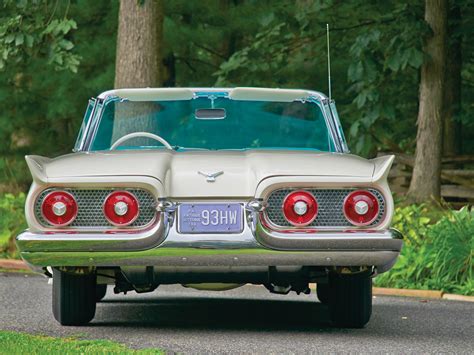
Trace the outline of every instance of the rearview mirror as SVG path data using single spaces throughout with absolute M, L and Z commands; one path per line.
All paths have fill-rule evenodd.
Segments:
M 216 120 L 225 119 L 226 117 L 226 109 L 217 108 L 215 109 L 196 109 L 195 112 L 195 118 L 201 120 Z

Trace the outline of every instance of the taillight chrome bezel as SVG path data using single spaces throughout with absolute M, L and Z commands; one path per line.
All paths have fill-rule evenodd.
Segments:
M 52 228 L 64 227 L 69 225 L 73 223 L 76 218 L 78 214 L 78 204 L 76 198 L 70 193 L 64 190 L 58 190 L 54 190 L 48 193 L 43 199 L 41 203 L 41 207 L 40 209 L 42 218 L 50 224 Z M 51 220 L 45 213 L 45 202 L 52 196 L 58 194 L 63 195 L 70 199 L 74 203 L 74 207 L 71 215 L 67 221 L 62 223 L 57 223 Z M 64 216 L 62 215 L 55 215 L 58 217 Z M 66 207 L 66 214 L 67 212 L 67 205 Z M 57 201 L 60 202 L 62 201 Z

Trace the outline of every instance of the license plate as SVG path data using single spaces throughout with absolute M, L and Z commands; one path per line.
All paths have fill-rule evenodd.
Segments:
M 208 204 L 201 203 L 197 204 L 181 204 L 179 208 L 179 233 L 240 233 L 243 229 L 243 215 L 242 204 L 237 203 L 223 204 Z

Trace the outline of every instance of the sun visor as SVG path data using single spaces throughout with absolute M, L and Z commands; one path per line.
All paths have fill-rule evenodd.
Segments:
M 229 97 L 234 100 L 251 101 L 265 101 L 288 102 L 292 102 L 296 100 L 301 100 L 306 99 L 310 96 L 308 92 L 304 90 L 273 89 L 259 88 L 250 88 L 243 87 L 239 88 L 236 88 L 230 91 Z
M 167 88 L 149 89 L 143 88 L 145 89 L 120 89 L 108 91 L 101 95 L 105 97 L 108 96 L 117 96 L 121 98 L 126 99 L 130 101 L 168 101 L 191 100 L 193 97 L 193 91 L 189 89 L 185 88 Z

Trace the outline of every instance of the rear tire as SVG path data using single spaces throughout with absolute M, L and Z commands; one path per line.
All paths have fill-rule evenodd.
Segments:
M 91 321 L 95 315 L 96 305 L 96 274 L 79 275 L 63 272 L 53 268 L 53 297 L 52 302 L 54 318 L 62 325 L 84 325 Z
M 107 291 L 107 285 L 105 284 L 99 284 L 97 285 L 96 286 L 96 302 L 98 302 L 102 300 L 105 296 Z
M 372 280 L 368 271 L 363 273 L 347 275 L 334 273 L 329 276 L 329 303 L 331 318 L 333 324 L 340 327 L 361 328 L 365 326 L 371 317 L 372 309 Z
M 316 290 L 317 296 L 319 301 L 324 304 L 328 304 L 329 302 L 330 295 L 329 294 L 330 291 L 329 286 L 328 284 L 317 284 L 316 286 Z

